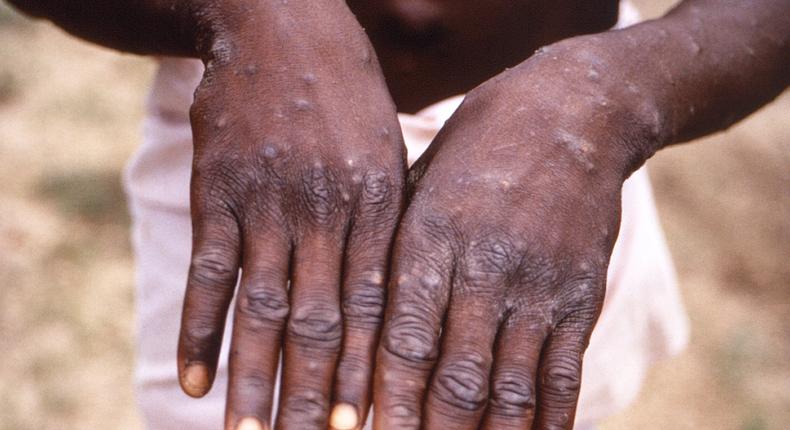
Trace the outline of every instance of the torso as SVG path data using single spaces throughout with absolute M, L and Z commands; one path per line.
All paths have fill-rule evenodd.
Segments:
M 617 20 L 619 0 L 349 0 L 348 4 L 366 30 L 373 44 L 399 111 L 412 112 L 450 96 L 463 93 L 509 67 L 519 63 L 528 57 L 539 47 L 575 35 L 598 32 L 611 28 Z

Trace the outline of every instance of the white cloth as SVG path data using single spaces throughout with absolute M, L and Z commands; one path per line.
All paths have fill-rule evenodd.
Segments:
M 133 243 L 137 263 L 136 302 L 138 329 L 136 379 L 138 400 L 147 428 L 158 430 L 213 430 L 222 428 L 227 374 L 226 366 L 229 332 L 225 337 L 220 366 L 213 391 L 201 400 L 192 399 L 181 393 L 177 380 L 175 356 L 182 301 L 190 258 L 191 232 L 189 205 L 189 183 L 191 170 L 192 142 L 188 114 L 193 92 L 201 77 L 202 64 L 195 60 L 163 58 L 153 85 L 143 129 L 143 143 L 127 167 L 124 179 L 133 219 Z M 656 360 L 677 353 L 688 341 L 688 324 L 680 299 L 670 258 L 658 220 L 647 173 L 641 168 L 623 186 L 621 231 L 611 259 L 605 305 L 586 354 L 576 428 L 593 424 L 623 408 L 636 396 L 647 368 Z M 441 102 L 413 115 L 399 114 L 411 164 L 421 154 L 461 101 L 461 95 Z M 630 4 L 624 3 L 620 25 L 634 23 L 637 16 Z

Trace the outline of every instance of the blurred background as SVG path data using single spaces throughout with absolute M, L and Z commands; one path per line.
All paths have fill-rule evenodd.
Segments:
M 100 428 L 141 429 L 135 409 L 132 376 L 134 348 L 133 271 L 128 234 L 129 223 L 118 175 L 138 141 L 144 98 L 155 67 L 151 60 L 117 53 L 75 40 L 47 23 L 28 21 L 0 2 L 0 281 L 0 430 L 48 430 Z M 649 162 L 660 211 L 678 271 L 693 330 L 691 346 L 682 354 L 653 368 L 639 398 L 629 409 L 605 423 L 602 429 L 790 429 L 790 92 L 786 94 L 728 132 L 705 139 L 705 143 L 666 149 Z M 658 16 L 675 1 L 636 1 L 646 16 Z

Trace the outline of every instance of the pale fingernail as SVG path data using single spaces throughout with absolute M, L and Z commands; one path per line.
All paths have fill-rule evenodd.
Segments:
M 334 407 L 330 419 L 330 427 L 335 430 L 351 430 L 356 429 L 359 423 L 359 418 L 355 407 L 346 403 L 340 403 Z
M 259 420 L 253 417 L 247 417 L 240 420 L 236 427 L 236 430 L 264 430 L 263 426 Z
M 184 370 L 182 378 L 182 386 L 187 394 L 193 397 L 200 397 L 206 394 L 209 388 L 209 370 L 205 365 L 199 364 L 192 364 L 187 366 Z

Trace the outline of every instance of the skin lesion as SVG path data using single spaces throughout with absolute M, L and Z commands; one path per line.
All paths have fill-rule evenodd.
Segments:
M 557 143 L 568 150 L 573 156 L 576 161 L 590 174 L 596 167 L 594 159 L 594 153 L 596 150 L 596 145 L 578 134 L 562 129 L 558 129 L 555 133 L 555 138 Z
M 393 188 L 389 175 L 382 171 L 376 171 L 374 170 L 367 173 L 364 177 L 362 196 L 362 202 L 366 205 L 378 206 L 390 202 Z
M 383 338 L 383 346 L 386 351 L 411 363 L 416 366 L 431 366 L 437 357 L 439 352 L 436 340 L 439 336 L 441 316 L 433 309 L 428 308 L 436 303 L 429 299 L 397 303 L 393 317 L 386 323 L 389 327 L 388 335 Z M 416 286 L 405 286 L 402 280 L 399 290 L 404 291 Z

